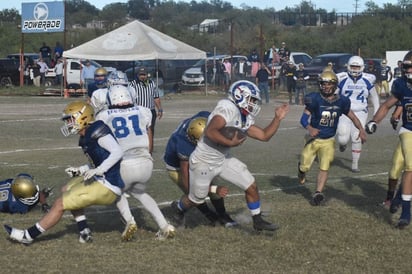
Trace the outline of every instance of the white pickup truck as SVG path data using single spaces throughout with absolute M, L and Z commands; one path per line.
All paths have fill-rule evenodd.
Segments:
M 297 68 L 297 66 L 299 63 L 303 63 L 305 67 L 308 63 L 310 63 L 312 59 L 312 58 L 309 54 L 302 52 L 291 52 L 289 58 L 289 60 L 293 62 L 293 63 Z M 275 79 L 278 79 L 280 75 L 281 65 L 279 64 L 275 64 L 274 68 L 275 72 Z M 271 65 L 270 67 L 269 65 L 269 69 L 272 69 Z M 271 76 L 270 79 L 272 78 Z
M 80 83 L 81 69 L 84 64 L 86 60 L 72 59 L 66 59 L 64 68 L 65 72 L 62 74 L 65 75 L 66 87 L 76 89 L 80 88 Z M 46 80 L 45 86 L 52 86 L 55 82 L 56 72 L 55 74 L 54 67 L 48 70 L 45 76 Z M 100 64 L 92 60 L 91 59 L 91 64 L 97 68 L 102 67 Z M 111 67 L 105 67 L 109 73 L 116 69 Z

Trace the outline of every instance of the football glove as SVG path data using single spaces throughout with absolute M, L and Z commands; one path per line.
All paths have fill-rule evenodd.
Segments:
M 47 198 L 54 193 L 52 193 L 53 187 L 46 187 L 42 189 L 41 192 L 43 193 L 45 198 Z
M 65 172 L 71 177 L 75 177 L 84 175 L 85 173 L 89 168 L 87 165 L 82 165 L 84 166 L 76 167 L 70 167 L 65 169 Z
M 391 117 L 390 120 L 390 122 L 394 130 L 396 130 L 399 122 L 399 119 L 397 119 L 393 117 Z
M 84 180 L 87 181 L 95 176 L 103 176 L 104 174 L 104 173 L 100 168 L 96 168 L 94 169 L 90 169 L 85 172 L 83 176 L 84 176 Z
M 374 121 L 372 120 L 368 122 L 365 127 L 365 131 L 369 134 L 372 134 L 376 132 L 377 128 L 377 123 Z
M 51 207 L 46 203 L 45 203 L 41 205 L 41 209 L 43 213 L 48 213 L 49 212 Z

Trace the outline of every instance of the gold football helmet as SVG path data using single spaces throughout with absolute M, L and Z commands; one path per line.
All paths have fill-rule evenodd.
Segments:
M 95 70 L 95 71 L 94 75 L 97 76 L 107 76 L 108 73 L 106 69 L 102 67 L 98 68 Z
M 38 201 L 39 197 L 39 188 L 34 182 L 34 180 L 32 176 L 28 174 L 22 173 L 15 176 L 17 177 L 13 179 L 11 186 L 11 190 L 13 195 L 23 203 L 27 205 L 32 205 L 36 203 Z
M 76 134 L 81 130 L 85 128 L 94 121 L 94 111 L 91 105 L 85 102 L 81 101 L 75 101 L 68 104 L 63 111 L 62 119 L 65 124 L 61 128 L 62 133 L 65 137 Z
M 187 129 L 187 135 L 189 139 L 192 143 L 197 144 L 198 141 L 203 133 L 204 130 L 206 126 L 207 120 L 205 117 L 197 117 L 190 122 Z
M 336 75 L 333 71 L 323 71 L 320 75 L 318 79 L 319 86 L 321 95 L 325 97 L 329 97 L 333 95 L 334 94 L 337 87 L 338 81 L 338 79 Z

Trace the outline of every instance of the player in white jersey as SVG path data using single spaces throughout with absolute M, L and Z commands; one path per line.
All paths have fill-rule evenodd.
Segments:
M 347 72 L 338 73 L 338 87 L 340 95 L 349 98 L 351 102 L 351 109 L 357 117 L 364 128 L 368 117 L 368 103 L 370 99 L 374 109 L 373 114 L 375 114 L 379 107 L 379 98 L 374 85 L 376 80 L 375 76 L 371 74 L 363 72 L 364 66 L 364 62 L 362 58 L 358 56 L 352 56 L 348 62 Z M 362 147 L 362 143 L 359 137 L 359 131 L 348 117 L 344 115 L 342 115 L 339 120 L 337 132 L 337 140 L 339 144 L 339 148 L 341 152 L 345 151 L 347 145 L 350 139 L 352 143 L 352 166 L 351 168 L 353 172 L 360 172 L 358 163 L 360 158 Z
M 96 115 L 101 111 L 107 109 L 108 107 L 108 92 L 110 87 L 115 85 L 119 85 L 128 86 L 128 79 L 126 74 L 121 71 L 116 70 L 110 73 L 107 80 L 107 84 L 105 87 L 98 89 L 94 91 L 90 98 L 90 103 L 94 109 Z
M 255 118 L 260 109 L 259 105 L 261 101 L 260 92 L 256 85 L 248 81 L 241 80 L 233 83 L 229 89 L 229 98 L 220 100 L 214 110 L 210 115 L 204 132 L 195 149 L 191 155 L 189 161 L 190 168 L 189 175 L 190 184 L 189 189 L 189 194 L 182 197 L 178 203 L 173 203 L 172 206 L 175 212 L 173 217 L 177 224 L 181 224 L 184 219 L 184 212 L 195 205 L 203 203 L 208 194 L 210 185 L 214 177 L 218 176 L 244 190 L 247 204 L 253 219 L 253 226 L 255 230 L 267 230 L 271 231 L 276 230 L 278 226 L 264 220 L 261 215 L 260 201 L 258 189 L 255 179 L 248 169 L 246 165 L 239 160 L 229 155 L 230 148 L 240 145 L 244 142 L 247 136 L 239 137 L 239 132 L 236 132 L 231 138 L 222 134 L 222 129 L 230 126 L 238 128 L 245 132 L 250 137 L 262 141 L 268 141 L 276 132 L 289 110 L 289 106 L 286 104 L 276 108 L 274 117 L 267 127 L 261 128 L 255 125 Z
M 98 114 L 97 119 L 104 121 L 112 130 L 121 147 L 124 152 L 120 167 L 120 173 L 125 185 L 124 190 L 141 202 L 144 207 L 154 218 L 160 229 L 156 235 L 157 239 L 162 240 L 174 237 L 175 233 L 175 228 L 168 223 L 155 201 L 150 195 L 145 192 L 147 183 L 151 177 L 153 168 L 153 159 L 149 150 L 152 133 L 150 129 L 152 114 L 150 109 L 140 106 L 134 106 L 132 97 L 127 87 L 120 85 L 114 85 L 109 88 L 108 97 L 108 109 L 102 111 Z M 129 240 L 136 230 L 135 221 L 130 212 L 123 212 L 128 209 L 121 203 L 128 203 L 123 194 L 121 199 L 117 205 L 123 216 L 128 224 L 124 233 L 125 240 Z M 127 231 L 128 226 L 132 227 L 131 231 Z

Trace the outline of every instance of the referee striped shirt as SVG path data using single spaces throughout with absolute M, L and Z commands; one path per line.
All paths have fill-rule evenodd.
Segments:
M 158 90 L 154 81 L 149 79 L 150 80 L 148 80 L 144 82 L 140 80 L 134 80 L 129 84 L 133 89 L 135 93 L 136 103 L 137 105 L 142 106 L 143 106 L 152 110 L 156 109 L 155 108 L 155 104 L 154 99 L 159 98 L 159 94 Z

